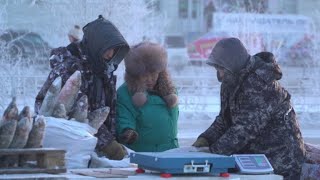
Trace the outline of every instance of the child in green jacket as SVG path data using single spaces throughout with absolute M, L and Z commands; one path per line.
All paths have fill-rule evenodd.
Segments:
M 118 88 L 117 93 L 117 99 L 117 136 L 120 142 L 121 142 L 131 149 L 138 152 L 160 152 L 178 147 L 177 130 L 177 122 L 179 114 L 178 105 L 178 99 L 175 88 L 166 69 L 167 65 L 167 54 L 165 49 L 158 44 L 147 42 L 143 42 L 133 47 L 125 59 L 125 83 Z

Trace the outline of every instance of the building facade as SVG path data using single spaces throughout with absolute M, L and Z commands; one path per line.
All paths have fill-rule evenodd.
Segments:
M 214 12 L 236 12 L 243 13 L 248 12 L 252 13 L 285 14 L 298 14 L 305 15 L 310 17 L 315 18 L 319 17 L 320 11 L 318 13 L 314 7 L 320 7 L 320 1 L 316 0 L 235 0 L 166 0 L 152 0 L 157 3 L 158 11 L 163 14 L 164 14 L 168 22 L 165 29 L 165 34 L 179 34 L 185 36 L 186 40 L 190 42 L 191 41 L 210 30 L 207 28 L 207 24 L 206 7 L 212 2 L 214 6 Z
M 155 3 L 158 3 L 159 10 L 164 16 L 167 21 L 165 30 L 165 34 L 170 35 L 182 35 L 186 37 L 190 37 L 197 36 L 204 31 L 205 27 L 203 20 L 204 16 L 203 15 L 205 3 L 207 1 L 201 0 L 159 0 Z

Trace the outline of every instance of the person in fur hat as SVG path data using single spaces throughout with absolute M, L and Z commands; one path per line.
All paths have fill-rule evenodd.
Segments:
M 135 151 L 140 152 L 160 152 L 178 147 L 177 130 L 177 122 L 179 114 L 178 105 L 178 99 L 174 85 L 169 76 L 167 69 L 167 54 L 165 49 L 158 44 L 147 42 L 143 42 L 131 48 L 125 59 L 125 83 L 118 88 L 117 93 L 118 97 L 117 106 L 117 138 L 124 144 Z

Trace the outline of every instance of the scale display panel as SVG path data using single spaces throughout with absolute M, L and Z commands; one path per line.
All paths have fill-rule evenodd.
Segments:
M 273 173 L 273 168 L 272 166 L 265 155 L 263 154 L 234 154 L 236 155 L 231 155 L 236 158 L 235 159 L 237 167 L 240 171 L 241 173 L 248 174 L 266 174 Z

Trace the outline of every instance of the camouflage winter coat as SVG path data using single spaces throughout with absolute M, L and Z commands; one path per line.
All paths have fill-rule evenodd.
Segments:
M 305 157 L 305 151 L 301 134 L 295 112 L 290 101 L 290 94 L 282 87 L 278 81 L 282 75 L 280 68 L 271 56 L 260 57 L 256 55 L 250 58 L 245 68 L 241 70 L 234 86 L 230 86 L 222 81 L 221 88 L 221 109 L 219 114 L 211 126 L 203 133 L 199 136 L 208 140 L 210 149 L 212 153 L 224 154 L 226 155 L 246 153 L 259 154 L 265 154 L 271 163 L 276 173 L 282 175 L 287 179 L 292 179 L 299 178 L 300 170 Z
M 36 97 L 35 108 L 35 112 L 38 113 L 45 96 L 49 88 L 55 79 L 60 76 L 62 80 L 62 87 L 68 79 L 75 71 L 79 70 L 82 76 L 82 80 L 80 90 L 77 100 L 85 93 L 90 99 L 89 88 L 93 87 L 93 75 L 90 69 L 88 61 L 85 56 L 82 55 L 81 50 L 78 43 L 74 43 L 76 44 L 71 44 L 67 47 L 63 47 L 57 48 L 52 50 L 50 59 L 50 63 L 51 71 L 47 79 Z M 89 104 L 89 111 L 94 111 L 102 106 L 106 106 L 110 107 L 110 112 L 107 119 L 98 131 L 97 135 L 98 141 L 97 148 L 99 148 L 110 143 L 114 139 L 115 131 L 115 117 L 116 113 L 115 109 L 116 105 L 116 76 L 112 75 L 105 83 L 105 91 L 102 96 L 103 98 L 104 105 L 98 104 Z
M 107 106 L 111 109 L 106 120 L 97 132 L 98 141 L 96 149 L 101 152 L 106 147 L 114 140 L 115 130 L 115 117 L 116 113 L 115 109 L 116 105 L 116 78 L 113 74 L 119 64 L 123 59 L 130 49 L 128 44 L 118 29 L 109 21 L 105 19 L 100 15 L 99 18 L 89 23 L 83 27 L 84 36 L 80 42 L 72 43 L 66 47 L 62 47 L 55 49 L 51 52 L 50 65 L 52 69 L 45 83 L 36 98 L 35 107 L 35 111 L 38 112 L 40 107 L 49 88 L 55 79 L 59 76 L 62 78 L 62 87 L 69 77 L 77 70 L 81 72 L 81 77 L 82 81 L 79 94 L 78 99 L 84 94 L 88 96 L 88 108 L 89 112 Z M 111 59 L 105 59 L 104 54 L 106 51 L 112 49 L 115 51 Z

